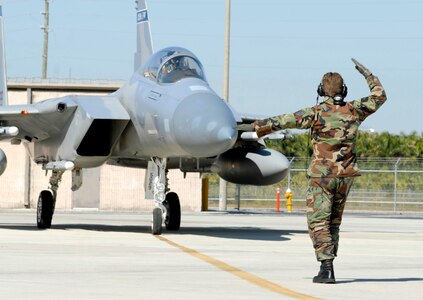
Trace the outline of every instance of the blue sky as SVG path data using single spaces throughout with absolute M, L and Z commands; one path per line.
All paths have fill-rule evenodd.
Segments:
M 420 89 L 423 83 L 423 1 L 417 0 L 285 0 L 232 0 L 230 91 L 229 101 L 239 111 L 270 115 L 292 112 L 313 105 L 316 99 L 316 88 L 325 72 L 334 71 L 342 74 L 349 90 L 348 100 L 367 96 L 369 92 L 365 80 L 354 68 L 349 58 L 354 57 L 378 75 L 388 94 L 388 102 L 374 115 L 368 118 L 362 126 L 392 133 L 423 132 L 423 102 Z M 50 0 L 50 35 L 48 77 L 57 78 L 127 80 L 133 72 L 133 55 L 135 51 L 135 5 L 133 0 Z M 209 83 L 218 94 L 222 96 L 223 84 L 224 30 L 226 0 L 149 0 L 148 5 L 155 50 L 170 46 L 182 46 L 194 52 L 203 63 Z M 43 33 L 40 29 L 43 19 L 44 0 L 3 0 L 8 77 L 41 77 Z

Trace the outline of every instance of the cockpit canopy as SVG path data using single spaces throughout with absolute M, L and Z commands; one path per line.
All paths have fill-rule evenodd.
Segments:
M 163 49 L 156 53 L 145 63 L 141 69 L 141 71 L 144 76 L 160 83 L 174 83 L 184 78 L 193 77 L 206 81 L 202 65 L 193 53 L 183 48 L 175 47 L 171 47 Z

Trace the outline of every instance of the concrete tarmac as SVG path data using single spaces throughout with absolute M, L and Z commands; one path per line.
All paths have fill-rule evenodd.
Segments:
M 177 232 L 165 232 L 160 236 L 150 235 L 151 213 L 57 212 L 54 217 L 52 228 L 48 230 L 37 230 L 35 226 L 35 210 L 2 210 L 0 216 L 0 299 L 211 299 L 423 299 L 423 215 L 403 216 L 345 214 L 341 232 L 339 256 L 335 261 L 336 285 L 312 284 L 312 277 L 317 274 L 319 265 L 315 260 L 314 252 L 306 230 L 306 219 L 304 214 L 249 213 L 226 213 L 212 212 L 183 214 L 181 231 Z

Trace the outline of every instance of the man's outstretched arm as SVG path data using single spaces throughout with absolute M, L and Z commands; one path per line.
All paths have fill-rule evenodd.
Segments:
M 385 91 L 382 85 L 377 77 L 368 69 L 363 65 L 356 60 L 352 59 L 356 69 L 364 76 L 367 82 L 370 89 L 370 95 L 359 100 L 353 101 L 353 106 L 359 111 L 362 121 L 381 107 L 385 102 L 387 98 Z

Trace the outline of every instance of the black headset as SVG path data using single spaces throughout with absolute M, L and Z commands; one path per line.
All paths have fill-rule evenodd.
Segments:
M 336 105 L 343 105 L 345 104 L 344 99 L 347 95 L 348 91 L 347 85 L 343 84 L 341 94 L 337 95 L 336 95 L 333 97 L 335 106 Z M 322 97 L 326 96 L 326 94 L 324 90 L 323 85 L 321 82 L 318 86 L 317 91 L 318 95 Z

